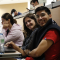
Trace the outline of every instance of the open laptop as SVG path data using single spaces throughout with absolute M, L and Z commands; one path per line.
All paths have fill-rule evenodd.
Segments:
M 4 48 L 5 52 L 5 53 L 16 52 L 16 50 L 12 48 L 9 48 L 5 46 Z
M 13 53 L 11 52 L 16 52 L 16 50 L 12 48 L 8 48 L 7 46 L 1 47 L 0 45 L 0 53 L 11 53 L 9 52 Z

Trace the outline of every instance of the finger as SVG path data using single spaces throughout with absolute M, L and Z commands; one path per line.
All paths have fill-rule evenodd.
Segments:
M 7 42 L 6 45 L 9 45 L 10 43 L 11 42 Z

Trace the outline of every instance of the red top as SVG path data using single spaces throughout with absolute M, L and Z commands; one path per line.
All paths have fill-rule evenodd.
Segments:
M 60 59 L 59 55 L 60 57 L 59 53 L 60 55 L 60 38 L 58 33 L 57 30 L 53 29 L 49 30 L 43 38 L 44 39 L 49 39 L 53 41 L 54 43 L 45 53 L 45 60 L 60 60 L 59 57 Z
M 31 57 L 26 57 L 25 60 L 35 60 Z

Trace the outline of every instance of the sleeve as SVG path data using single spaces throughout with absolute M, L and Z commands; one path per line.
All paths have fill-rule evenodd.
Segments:
M 3 32 L 4 37 L 6 37 L 6 33 L 7 34 L 5 29 L 2 29 L 2 34 Z
M 5 43 L 10 41 L 14 41 L 20 38 L 22 39 L 20 40 L 24 39 L 24 37 L 23 32 L 19 30 L 15 30 L 14 32 L 14 30 L 10 32 L 9 33 L 7 36 L 6 38 L 5 36 Z
M 25 50 L 28 44 L 27 41 L 29 38 L 29 36 L 28 36 L 24 39 L 23 44 L 21 48 L 23 50 Z
M 29 36 L 28 36 L 24 39 L 22 47 L 23 46 L 27 45 L 26 44 L 26 42 L 29 38 Z
M 23 13 L 18 12 L 18 15 L 21 15 Z
M 55 44 L 59 39 L 59 34 L 57 30 L 53 29 L 52 29 L 48 31 L 43 38 L 44 39 L 49 39 L 53 41 Z
M 24 50 L 28 48 L 25 48 L 29 45 L 27 43 L 24 47 L 23 45 L 21 49 Z

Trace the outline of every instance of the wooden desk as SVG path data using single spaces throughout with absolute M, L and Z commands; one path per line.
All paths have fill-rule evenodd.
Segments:
M 18 59 L 10 58 L 0 58 L 0 60 L 16 60 Z
M 0 60 L 18 60 L 14 58 L 21 57 L 21 53 L 20 53 L 16 51 L 15 53 L 8 53 L 0 54 Z

